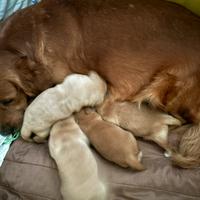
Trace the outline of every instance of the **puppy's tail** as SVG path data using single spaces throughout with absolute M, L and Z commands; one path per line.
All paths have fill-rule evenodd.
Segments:
M 192 157 L 186 157 L 179 153 L 172 153 L 171 158 L 173 164 L 178 166 L 182 168 L 193 168 L 198 167 L 200 166 L 200 162 L 199 159 Z

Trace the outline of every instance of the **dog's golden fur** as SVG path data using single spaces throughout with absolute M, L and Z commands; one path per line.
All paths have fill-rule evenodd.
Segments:
M 106 1 L 100 0 L 45 0 L 34 6 L 18 12 L 9 18 L 1 25 L 0 38 L 0 72 L 8 77 L 12 74 L 15 78 L 11 81 L 1 75 L 2 84 L 9 82 L 6 87 L 0 86 L 1 94 L 0 117 L 1 130 L 5 130 L 7 126 L 20 127 L 23 113 L 27 105 L 28 97 L 34 97 L 47 88 L 62 81 L 65 76 L 71 73 L 86 73 L 90 70 L 94 70 L 102 76 L 108 83 L 111 98 L 115 100 L 148 101 L 156 107 L 160 108 L 192 124 L 200 123 L 200 113 L 199 109 L 200 101 L 199 95 L 200 89 L 200 19 L 182 7 L 162 0 L 110 0 Z M 192 134 L 189 135 L 193 143 L 187 144 L 187 147 L 199 146 Z M 12 86 L 15 94 L 10 98 L 6 96 L 6 91 Z M 13 119 L 10 113 L 15 113 Z M 23 100 L 23 105 L 19 103 Z

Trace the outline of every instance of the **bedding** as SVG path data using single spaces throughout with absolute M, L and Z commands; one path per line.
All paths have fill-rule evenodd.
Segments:
M 121 168 L 105 160 L 101 157 L 93 150 L 99 168 L 100 174 L 109 185 L 111 192 L 109 200 L 173 200 L 200 200 L 200 169 L 186 170 L 173 167 L 168 159 L 163 156 L 163 151 L 157 146 L 147 142 L 139 141 L 139 144 L 143 150 L 144 158 L 143 157 L 144 163 L 147 168 L 144 172 L 138 172 L 131 170 Z M 62 200 L 60 193 L 60 182 L 55 164 L 49 155 L 47 144 L 37 144 L 24 142 L 21 138 L 13 143 L 4 163 L 0 169 L 0 200 Z M 183 128 L 173 131 L 170 135 L 170 141 L 176 142 L 175 137 L 183 131 Z
M 174 2 L 183 6 L 195 13 L 195 14 L 200 15 L 200 1 L 198 0 L 167 0 L 173 2 Z
M 39 2 L 41 0 L 0 0 L 0 21 L 4 19 L 9 16 L 16 11 L 21 9 Z

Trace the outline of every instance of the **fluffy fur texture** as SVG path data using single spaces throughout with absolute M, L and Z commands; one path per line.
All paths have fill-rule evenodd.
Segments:
M 98 169 L 96 161 L 88 145 L 88 140 L 74 120 L 72 116 L 70 118 L 60 121 L 53 125 L 50 133 L 49 146 L 50 154 L 55 160 L 57 164 L 61 180 L 61 193 L 63 196 L 64 200 L 106 200 L 106 187 L 100 179 L 98 173 Z
M 180 140 L 178 148 L 174 151 L 173 152 L 171 156 L 172 158 L 173 163 L 184 168 L 190 168 L 199 167 L 200 165 L 200 153 L 199 155 L 200 149 L 200 134 L 199 125 L 194 126 L 188 128 L 188 129 L 183 135 Z
M 76 117 L 81 128 L 87 136 L 92 145 L 96 148 L 99 153 L 107 159 L 123 167 L 129 167 L 135 170 L 144 170 L 144 166 L 140 162 L 142 158 L 142 153 L 139 149 L 137 142 L 133 135 L 127 131 L 124 130 L 105 121 L 102 121 L 101 116 L 97 114 L 94 110 L 88 108 L 83 110 L 76 115 Z
M 145 104 L 138 105 L 137 103 L 125 102 L 112 102 L 106 101 L 97 111 L 103 116 L 104 120 L 111 122 L 127 130 L 132 132 L 136 136 L 143 137 L 144 139 L 151 140 L 155 142 L 167 151 L 170 152 L 170 147 L 168 143 L 168 125 L 175 126 L 180 126 L 181 122 L 177 119 L 167 114 L 149 106 Z
M 30 99 L 49 87 L 63 81 L 64 77 L 72 73 L 86 73 L 91 70 L 96 71 L 108 84 L 110 94 L 113 100 L 147 101 L 169 113 L 194 125 L 200 122 L 199 98 L 200 88 L 200 36 L 200 19 L 182 7 L 163 0 L 106 0 L 44 0 L 37 5 L 18 12 L 7 19 L 0 27 L 0 71 L 1 75 L 0 88 L 0 131 L 9 131 L 10 127 L 20 128 L 24 111 L 28 104 Z M 188 128 L 194 146 L 200 146 L 194 135 Z M 7 94 L 10 89 L 12 95 Z
M 107 89 L 106 84 L 96 73 L 92 72 L 88 75 L 90 76 L 74 74 L 67 77 L 62 84 L 58 84 L 58 85 L 52 88 L 48 89 L 42 93 L 30 104 L 26 110 L 24 117 L 23 125 L 21 131 L 21 135 L 25 140 L 32 141 L 31 136 L 33 132 L 36 136 L 32 139 L 37 142 L 43 142 L 47 137 L 52 124 L 59 120 L 70 116 L 74 112 L 79 111 L 82 107 L 87 106 L 93 106 L 98 105 L 102 103 Z

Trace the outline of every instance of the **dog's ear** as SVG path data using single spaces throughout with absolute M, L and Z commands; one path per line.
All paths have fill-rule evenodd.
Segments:
M 41 64 L 33 61 L 32 60 L 25 56 L 20 56 L 20 57 L 15 64 L 15 68 L 16 72 L 19 77 L 20 81 L 20 86 L 23 90 L 28 96 L 35 96 L 37 95 L 46 89 L 54 85 L 50 72 Z

